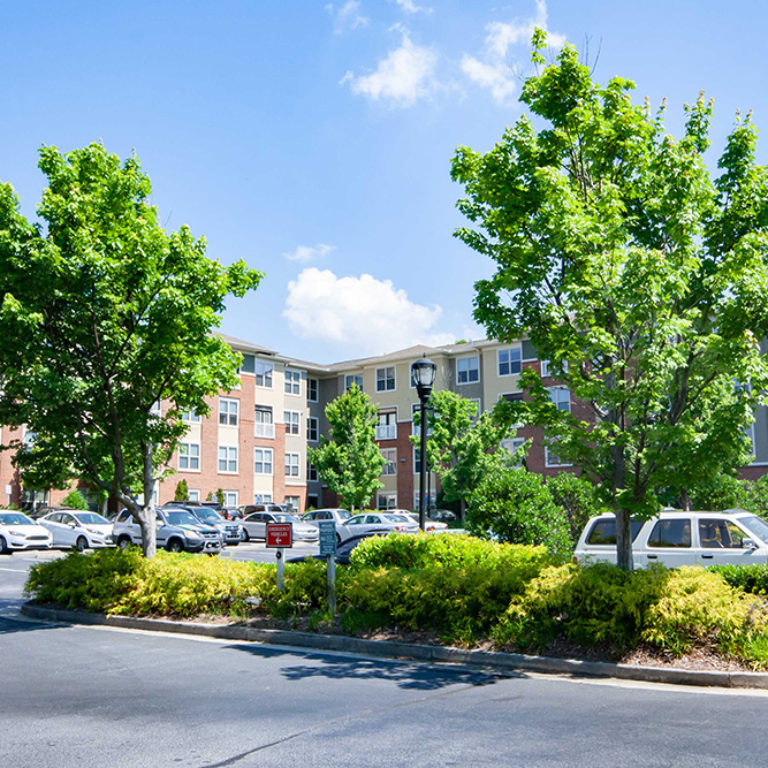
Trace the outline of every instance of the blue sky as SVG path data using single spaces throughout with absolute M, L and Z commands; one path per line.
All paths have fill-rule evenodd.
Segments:
M 473 282 L 490 273 L 492 265 L 451 236 L 463 222 L 454 205 L 463 190 L 449 180 L 450 160 L 457 145 L 487 151 L 522 111 L 517 99 L 529 62 L 527 39 L 534 23 L 547 27 L 553 41 L 567 40 L 582 49 L 588 37 L 597 80 L 619 75 L 635 80 L 637 100 L 669 98 L 669 131 L 679 132 L 683 102 L 694 100 L 700 90 L 715 98 L 712 165 L 738 109 L 754 109 L 756 126 L 768 126 L 767 12 L 762 3 L 747 0 L 631 3 L 561 0 L 498 3 L 481 0 L 316 0 L 92 2 L 85 0 L 47 2 L 0 0 L 0 95 L 0 180 L 12 182 L 31 217 L 44 182 L 36 166 L 38 146 L 51 143 L 66 151 L 100 138 L 108 149 L 124 157 L 134 149 L 153 182 L 153 200 L 169 230 L 186 224 L 209 241 L 209 254 L 225 263 L 241 258 L 267 274 L 259 290 L 229 304 L 221 330 L 303 359 L 330 362 L 389 351 L 418 342 L 439 343 L 485 335 L 472 319 Z M 759 151 L 761 162 L 768 160 L 764 140 Z

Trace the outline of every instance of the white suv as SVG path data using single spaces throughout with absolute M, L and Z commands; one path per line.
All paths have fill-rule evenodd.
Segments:
M 646 521 L 631 520 L 633 568 L 642 568 L 654 563 L 660 563 L 668 567 L 691 565 L 705 566 L 731 564 L 743 565 L 768 564 L 768 524 L 758 516 L 743 510 L 733 509 L 722 512 L 686 512 L 680 511 L 662 512 L 659 516 Z M 574 554 L 574 561 L 584 564 L 602 561 L 616 563 L 616 518 L 612 513 L 589 519 L 579 539 Z

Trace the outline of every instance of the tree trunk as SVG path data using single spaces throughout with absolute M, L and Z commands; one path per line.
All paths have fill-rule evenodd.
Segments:
M 618 567 L 624 570 L 629 571 L 633 570 L 631 529 L 630 524 L 630 514 L 628 510 L 620 509 L 615 509 L 616 521 L 616 532 L 617 562 Z
M 144 555 L 148 560 L 156 556 L 157 548 L 156 525 L 156 516 L 154 500 L 154 478 L 153 447 L 151 443 L 147 443 L 142 446 L 143 452 L 143 494 L 144 498 L 143 505 L 138 513 L 139 523 L 142 533 L 142 543 Z
M 463 525 L 465 520 L 466 504 L 464 498 L 460 498 L 460 519 Z
M 682 510 L 686 512 L 690 512 L 692 504 L 691 499 L 686 490 L 682 490 L 680 496 L 680 505 Z

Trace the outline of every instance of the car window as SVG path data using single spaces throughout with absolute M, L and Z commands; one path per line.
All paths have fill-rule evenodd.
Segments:
M 691 526 L 690 519 L 673 519 L 671 520 L 661 520 L 656 523 L 649 538 L 648 545 L 652 547 L 675 548 L 689 548 L 691 545 Z
M 768 523 L 755 515 L 747 515 L 736 519 L 752 533 L 763 542 L 768 543 Z
M 52 513 L 54 514 L 46 515 L 45 519 L 53 523 L 60 523 L 61 519 L 61 515 L 58 513 Z
M 610 518 L 598 519 L 593 525 L 587 539 L 587 544 L 594 545 L 616 545 L 616 518 Z M 641 520 L 631 519 L 630 526 L 631 540 L 635 540 L 643 524 Z
M 363 523 L 363 516 L 356 516 L 352 518 L 351 518 L 347 521 L 347 525 L 358 525 Z
M 189 512 L 183 511 L 175 511 L 173 512 L 166 512 L 165 517 L 169 525 L 199 525 L 199 520 Z
M 364 520 L 365 524 L 380 524 L 380 520 L 379 516 L 375 515 L 367 515 Z
M 7 525 L 30 525 L 34 524 L 32 520 L 22 513 L 16 512 L 12 512 L 8 513 L 4 513 L 0 514 L 0 524 Z
M 403 514 L 389 514 L 385 516 L 387 520 L 392 522 L 403 523 L 411 523 L 415 521 L 410 517 Z
M 66 524 L 67 525 L 72 525 L 77 524 L 75 520 L 71 515 L 67 514 L 62 514 L 62 523 Z
M 90 512 L 82 512 L 75 515 L 78 520 L 85 525 L 101 525 L 108 524 L 107 520 L 99 514 Z
M 734 548 L 742 548 L 744 540 L 750 538 L 736 524 L 728 520 L 712 518 L 713 519 L 699 519 L 699 532 L 701 547 L 711 549 Z
M 131 516 L 131 514 L 129 510 L 125 510 L 118 516 L 117 521 L 122 523 L 124 522 L 128 522 Z
M 352 513 L 347 510 L 341 509 L 335 511 L 340 520 L 346 520 L 350 518 Z

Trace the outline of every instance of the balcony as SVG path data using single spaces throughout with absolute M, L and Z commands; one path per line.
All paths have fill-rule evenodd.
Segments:
M 385 425 L 380 425 L 376 426 L 376 440 L 393 440 L 397 438 L 397 424 L 387 424 Z
M 275 433 L 274 423 L 265 423 L 255 422 L 255 437 L 261 438 L 274 439 Z

